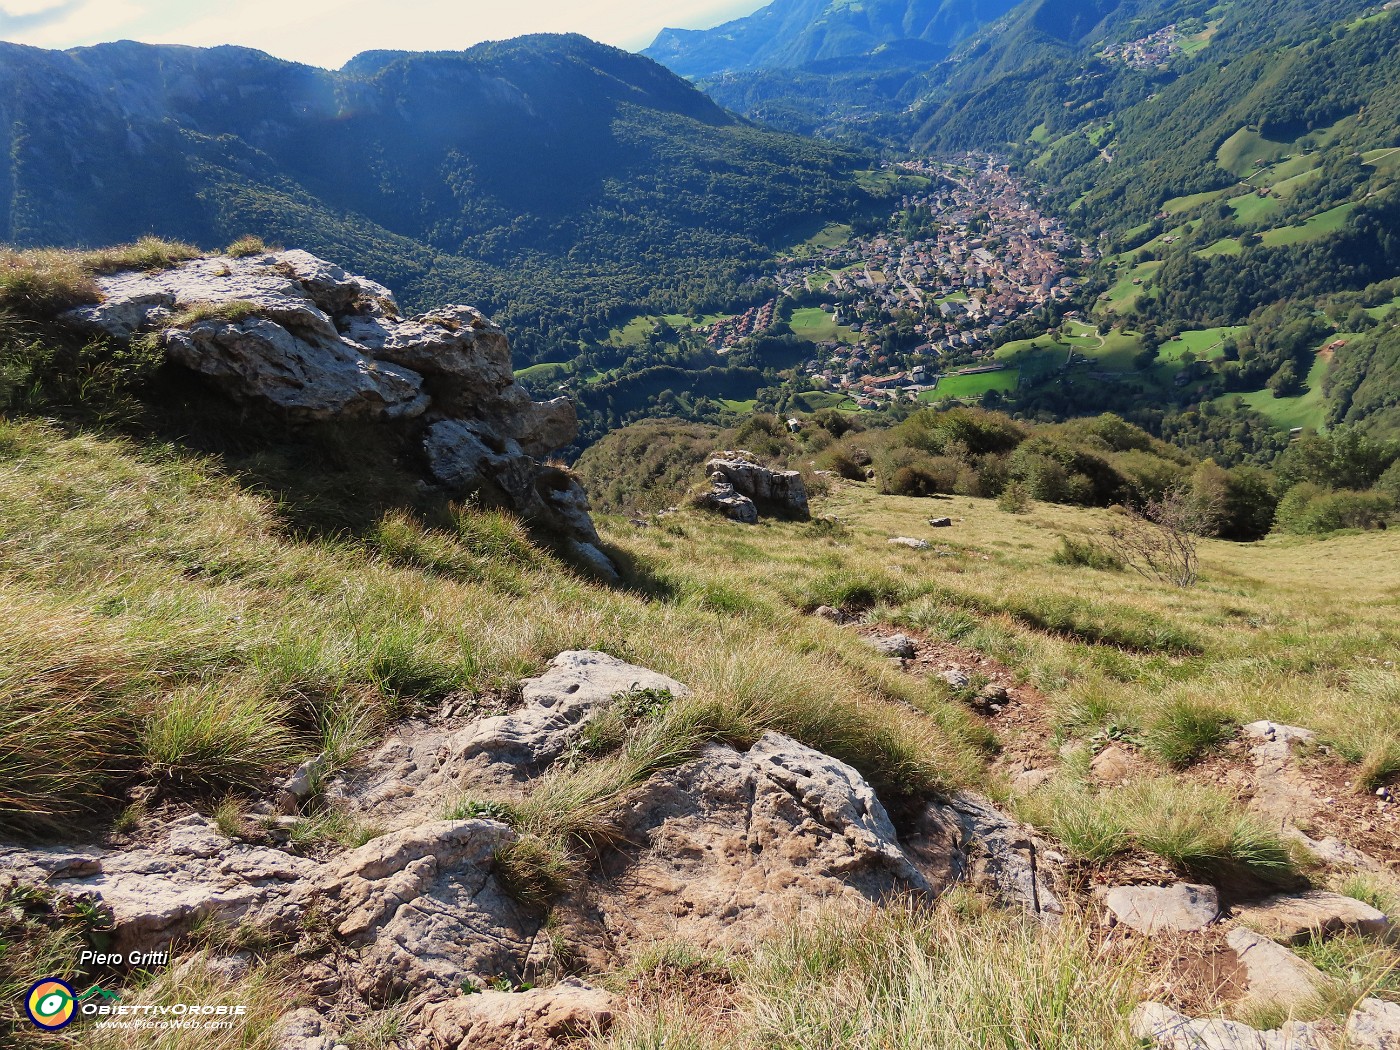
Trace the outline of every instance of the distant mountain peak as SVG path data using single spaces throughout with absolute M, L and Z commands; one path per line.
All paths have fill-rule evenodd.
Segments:
M 985 25 L 1012 10 L 1018 0 L 860 0 L 775 0 L 759 11 L 708 30 L 664 29 L 643 53 L 684 76 L 699 79 L 727 72 L 796 68 L 866 55 L 890 44 L 913 42 L 925 45 L 918 53 L 924 58 L 945 54 Z

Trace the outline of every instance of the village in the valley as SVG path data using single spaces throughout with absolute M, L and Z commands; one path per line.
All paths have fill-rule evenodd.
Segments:
M 1006 167 L 985 156 L 970 156 L 948 164 L 926 161 L 898 164 L 898 172 L 927 182 L 927 188 L 904 195 L 887 229 L 870 237 L 852 237 L 837 245 L 808 246 L 805 252 L 780 264 L 776 279 L 782 294 L 809 303 L 817 297 L 820 305 L 794 310 L 791 324 L 795 334 L 813 339 L 819 352 L 803 366 L 814 386 L 845 392 L 864 408 L 894 396 L 917 396 L 935 391 L 941 379 L 1001 370 L 992 355 L 999 333 L 1010 323 L 1034 314 L 1049 302 L 1070 299 L 1076 284 L 1065 261 L 1092 257 L 1059 222 L 1039 212 Z M 780 303 L 776 299 L 713 325 L 708 332 L 709 345 L 722 353 L 774 325 Z

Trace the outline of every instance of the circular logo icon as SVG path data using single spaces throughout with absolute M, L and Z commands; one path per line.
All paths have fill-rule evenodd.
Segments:
M 47 1030 L 57 1030 L 63 1028 L 73 1020 L 75 1012 L 75 993 L 70 985 L 60 979 L 48 978 L 35 983 L 28 992 L 25 1009 L 31 1021 L 40 1028 Z

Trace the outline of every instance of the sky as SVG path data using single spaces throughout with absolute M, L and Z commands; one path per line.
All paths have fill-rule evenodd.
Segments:
M 367 50 L 457 50 L 481 42 L 536 32 L 577 32 L 632 51 L 647 46 L 662 27 L 705 28 L 759 9 L 767 0 L 103 0 L 101 0 L 0 0 L 0 39 L 47 48 L 65 48 L 121 39 L 206 46 L 236 44 L 257 48 L 276 56 L 334 69 L 354 55 Z

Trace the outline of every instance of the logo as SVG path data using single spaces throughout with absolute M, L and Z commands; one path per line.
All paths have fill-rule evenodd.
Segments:
M 75 994 L 73 988 L 64 981 L 54 978 L 48 978 L 35 983 L 29 990 L 25 1005 L 30 1020 L 41 1029 L 53 1031 L 63 1028 L 75 1018 Z
M 119 1000 L 121 997 L 119 993 L 107 990 L 98 986 L 94 986 L 77 998 L 79 1002 L 85 1003 L 91 1000 L 100 999 L 108 1001 L 112 1001 Z

